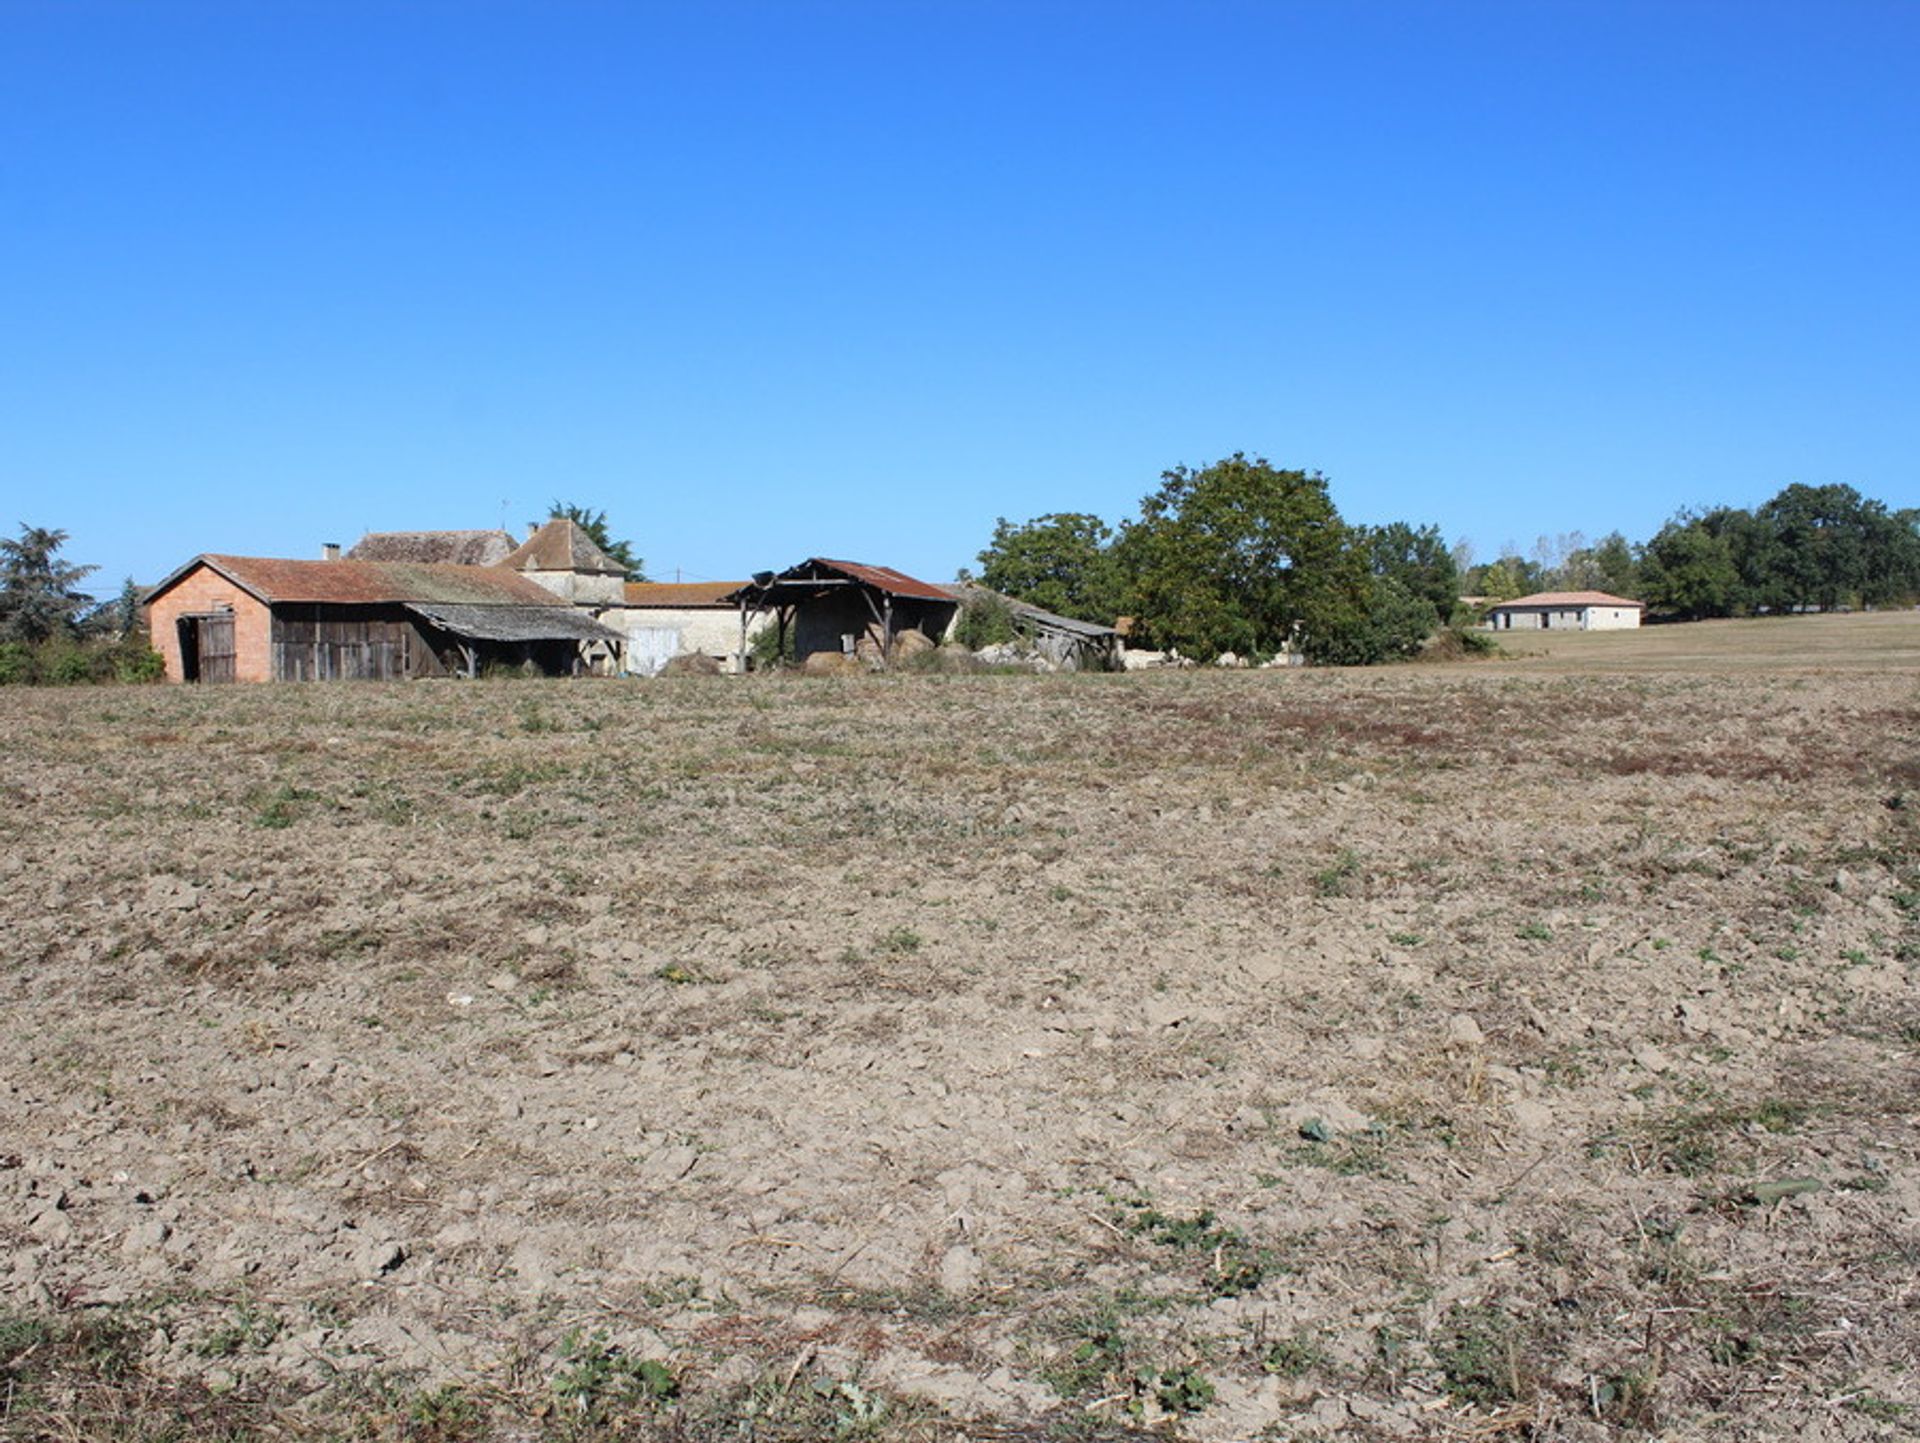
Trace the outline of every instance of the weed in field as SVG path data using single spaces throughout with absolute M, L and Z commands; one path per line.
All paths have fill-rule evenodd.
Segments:
M 198 1348 L 201 1357 L 222 1358 L 264 1350 L 278 1338 L 284 1326 L 280 1318 L 244 1301 L 235 1306 L 230 1321 L 204 1338 Z
M 1539 1360 L 1530 1353 L 1537 1344 L 1505 1310 L 1494 1304 L 1456 1304 L 1445 1313 L 1428 1339 L 1428 1347 L 1450 1395 L 1462 1402 L 1493 1406 L 1522 1401 L 1532 1393 L 1540 1375 Z
M 917 932 L 905 927 L 895 927 L 875 939 L 874 945 L 877 951 L 887 955 L 904 956 L 916 954 L 923 946 L 923 939 Z
M 1143 1199 L 1128 1203 L 1121 1216 L 1126 1231 L 1168 1249 L 1202 1258 L 1206 1265 L 1205 1286 L 1216 1297 L 1236 1297 L 1258 1288 L 1276 1262 L 1269 1250 L 1258 1247 L 1236 1229 L 1220 1225 L 1211 1210 L 1202 1210 L 1183 1217 L 1163 1213 Z
M 703 972 L 696 966 L 675 962 L 669 962 L 657 967 L 652 974 L 656 979 L 675 986 L 690 985 L 708 980 Z
M 482 1411 L 478 1404 L 454 1385 L 448 1384 L 432 1391 L 418 1394 L 407 1404 L 405 1437 L 413 1443 L 460 1443 L 479 1436 L 484 1420 Z
M 266 793 L 256 793 L 250 800 L 255 809 L 254 821 L 256 826 L 265 829 L 286 829 L 301 817 L 307 804 L 324 800 L 319 793 L 296 787 L 287 782 Z
M 1516 933 L 1516 937 L 1521 940 L 1550 941 L 1554 935 L 1550 927 L 1541 922 L 1535 921 L 1522 926 Z
M 1262 1372 L 1295 1380 L 1327 1365 L 1327 1355 L 1319 1335 L 1303 1330 L 1267 1345 L 1260 1353 L 1260 1364 Z
M 1311 879 L 1312 891 L 1318 896 L 1324 898 L 1343 898 L 1355 895 L 1362 880 L 1362 864 L 1358 853 L 1350 848 L 1341 851 L 1330 865 L 1315 873 Z
M 657 1360 L 634 1358 L 609 1341 L 604 1331 L 571 1330 L 563 1337 L 558 1352 L 563 1365 L 553 1375 L 550 1386 L 557 1403 L 591 1427 L 607 1425 L 637 1409 L 643 1411 L 669 1401 L 679 1394 L 679 1383 L 670 1370 Z

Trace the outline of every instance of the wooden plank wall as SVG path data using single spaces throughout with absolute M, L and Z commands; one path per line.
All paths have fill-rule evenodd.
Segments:
M 304 607 L 275 607 L 272 647 L 275 678 L 282 681 L 389 680 L 444 674 L 445 668 L 412 622 L 402 614 L 355 614 L 341 608 Z

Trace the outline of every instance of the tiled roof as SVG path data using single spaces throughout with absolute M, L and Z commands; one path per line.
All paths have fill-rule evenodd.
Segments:
M 579 525 L 567 518 L 554 518 L 543 525 L 497 564 L 513 570 L 565 571 L 623 575 L 626 569 L 610 558 Z
M 504 530 L 476 530 L 398 531 L 366 534 L 347 551 L 345 559 L 359 561 L 434 563 L 473 565 L 490 565 L 501 561 L 515 549 L 515 539 Z
M 267 603 L 377 604 L 425 602 L 471 605 L 522 605 L 565 606 L 569 603 L 531 581 L 500 568 L 443 564 L 352 561 L 315 561 L 205 554 L 179 569 L 149 592 L 149 601 L 200 564 L 208 565 L 254 596 Z
M 681 583 L 631 582 L 625 584 L 625 599 L 628 606 L 675 608 L 728 607 L 727 597 L 747 583 L 738 581 Z
M 1596 591 L 1543 592 L 1495 603 L 1494 609 L 1505 607 L 1578 607 L 1601 606 L 1644 608 L 1644 603 Z

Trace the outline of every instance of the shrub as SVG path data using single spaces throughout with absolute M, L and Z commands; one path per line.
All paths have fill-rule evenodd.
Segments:
M 756 633 L 748 645 L 748 663 L 751 670 L 759 671 L 770 670 L 792 665 L 796 660 L 796 641 L 797 627 L 789 626 L 786 630 L 783 647 L 781 630 L 776 626 L 768 626 Z
M 984 594 L 968 600 L 962 607 L 953 638 L 969 650 L 976 651 L 988 646 L 1013 642 L 1016 636 L 1014 612 L 1004 598 L 991 594 Z
M 27 684 L 35 680 L 34 656 L 32 648 L 21 642 L 0 642 L 0 685 Z

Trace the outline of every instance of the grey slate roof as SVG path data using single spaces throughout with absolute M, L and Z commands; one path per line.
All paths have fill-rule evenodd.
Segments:
M 419 602 L 407 604 L 407 609 L 437 628 L 462 636 L 491 641 L 530 641 L 551 640 L 624 642 L 625 637 L 572 607 L 493 605 L 473 605 Z

